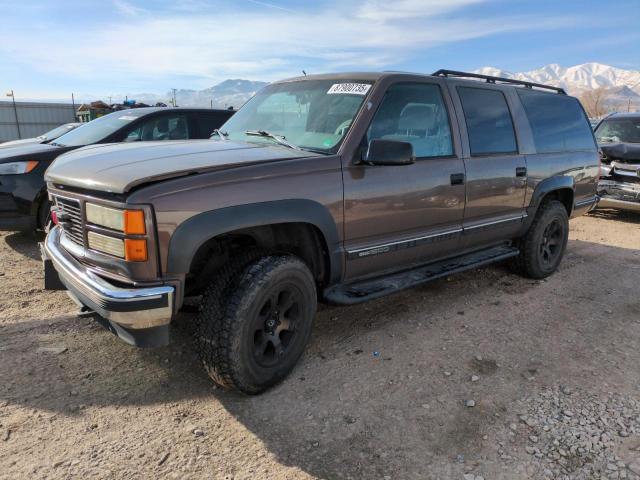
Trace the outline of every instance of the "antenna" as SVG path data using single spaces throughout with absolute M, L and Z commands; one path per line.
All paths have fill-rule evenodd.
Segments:
M 305 75 L 303 76 L 307 76 L 307 74 L 305 70 L 302 70 L 302 73 Z

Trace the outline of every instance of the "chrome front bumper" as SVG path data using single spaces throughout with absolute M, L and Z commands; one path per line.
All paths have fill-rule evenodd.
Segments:
M 60 245 L 61 232 L 59 227 L 54 227 L 48 234 L 44 243 L 44 251 L 58 273 L 60 280 L 67 288 L 72 297 L 107 320 L 127 329 L 133 330 L 164 326 L 168 325 L 172 319 L 175 293 L 175 288 L 171 286 L 161 286 L 141 288 L 122 288 L 114 285 L 94 273 L 79 262 Z

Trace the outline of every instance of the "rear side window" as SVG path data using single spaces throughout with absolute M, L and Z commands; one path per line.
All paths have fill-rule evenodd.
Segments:
M 470 87 L 458 87 L 457 89 L 463 109 L 469 140 L 471 155 L 484 155 L 517 152 L 517 145 L 511 115 L 505 98 L 502 92 L 494 90 Z
M 128 133 L 124 140 L 125 142 L 144 141 L 177 140 L 185 140 L 189 138 L 189 134 L 188 123 L 185 115 L 170 115 L 165 114 L 161 115 L 156 115 L 147 120 L 142 122 L 138 127 Z
M 537 153 L 585 150 L 595 150 L 595 145 L 592 130 L 583 110 L 575 98 L 564 95 L 541 92 L 530 90 L 518 89 L 518 93 L 531 126 Z

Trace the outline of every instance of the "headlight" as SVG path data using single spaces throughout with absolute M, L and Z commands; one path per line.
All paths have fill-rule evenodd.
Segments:
M 124 211 L 89 203 L 87 203 L 85 208 L 86 210 L 86 217 L 87 221 L 93 224 L 120 231 L 124 231 Z
M 86 202 L 85 209 L 86 221 L 91 224 L 122 232 L 126 235 L 144 235 L 146 231 L 144 210 L 123 210 Z M 127 261 L 138 262 L 147 261 L 148 256 L 146 239 L 136 238 L 117 238 L 95 232 L 89 231 L 87 236 L 89 249 L 101 252 L 121 258 Z
M 22 162 L 16 162 L 0 164 L 0 175 L 6 175 L 23 174 L 31 172 L 38 165 L 38 161 L 24 161 Z
M 146 234 L 144 214 L 143 210 L 121 210 L 90 203 L 87 203 L 85 208 L 86 212 L 86 218 L 88 222 L 96 225 L 123 232 L 127 234 Z
M 124 240 L 103 235 L 90 231 L 87 236 L 89 249 L 95 250 L 122 258 L 125 258 L 125 249 Z
M 148 260 L 147 245 L 146 240 L 142 239 L 124 239 L 112 237 L 90 231 L 87 236 L 89 249 L 101 252 L 121 258 L 131 262 L 142 262 Z

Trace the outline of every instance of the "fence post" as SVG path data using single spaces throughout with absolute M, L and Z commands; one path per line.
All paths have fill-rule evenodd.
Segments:
M 18 138 L 22 140 L 20 126 L 16 107 L 14 91 L 12 90 L 5 95 L 12 98 L 12 101 L 14 113 L 16 124 L 18 134 Z

